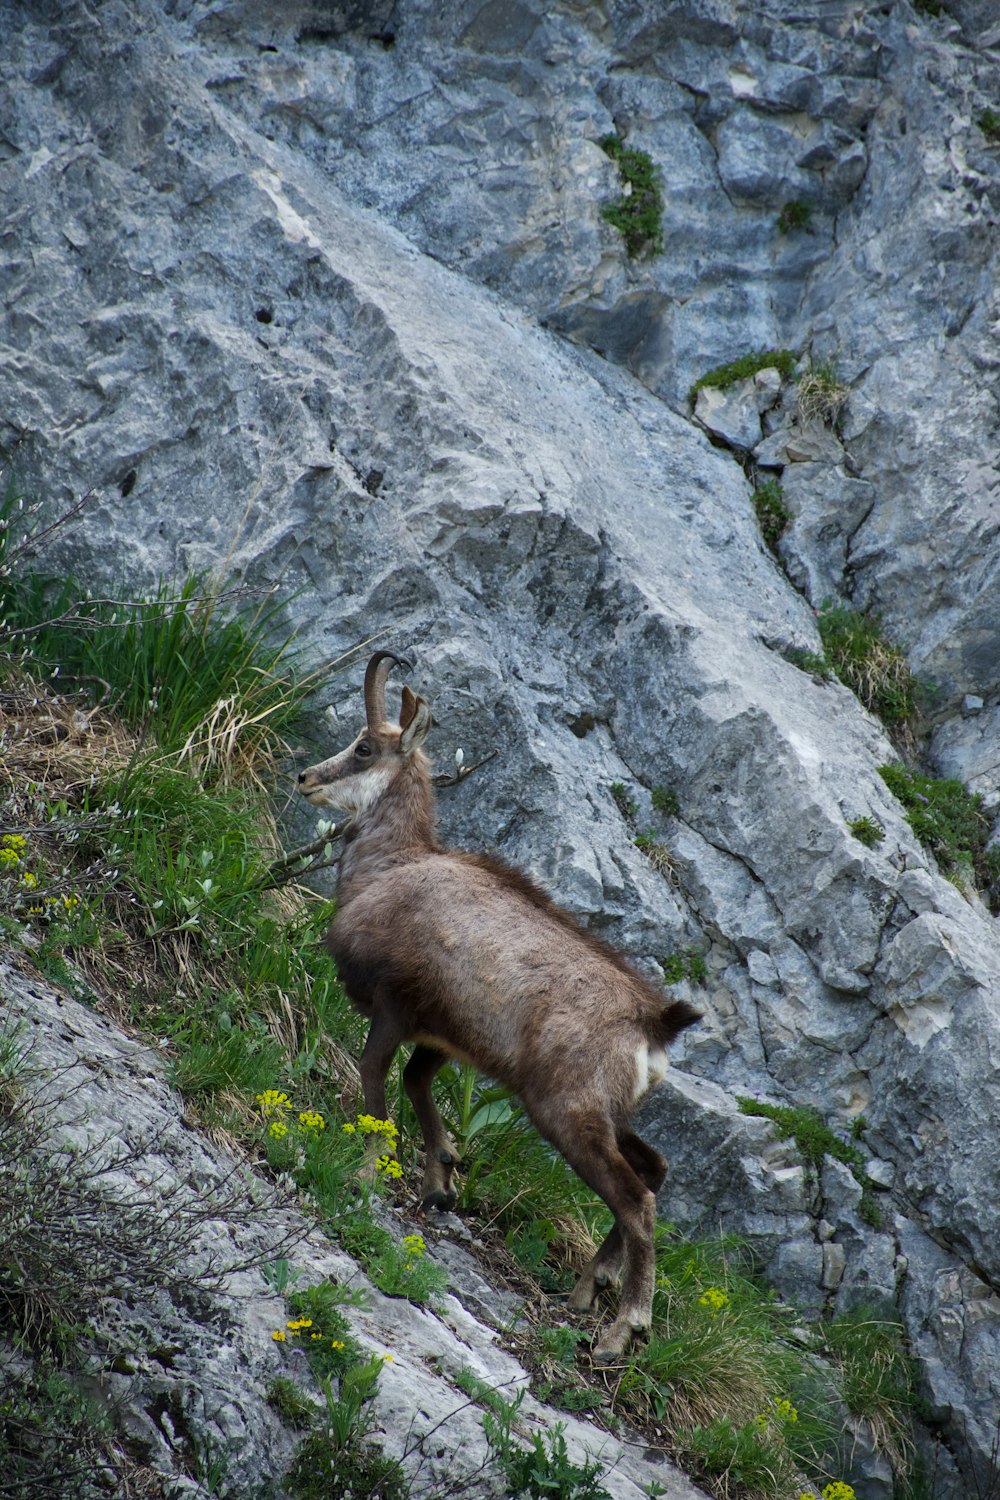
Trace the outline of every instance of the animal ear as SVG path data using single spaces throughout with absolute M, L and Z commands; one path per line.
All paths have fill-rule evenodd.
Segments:
M 429 704 L 425 699 L 412 693 L 408 686 L 404 686 L 402 692 L 402 702 L 400 722 L 403 731 L 400 742 L 400 750 L 407 755 L 419 748 L 428 734 L 432 724 L 432 718 Z
M 400 726 L 404 731 L 411 721 L 416 710 L 418 699 L 408 685 L 402 685 L 402 700 L 400 714 Z

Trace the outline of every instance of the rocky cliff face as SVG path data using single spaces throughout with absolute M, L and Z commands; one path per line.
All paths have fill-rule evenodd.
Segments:
M 22 481 L 58 500 L 96 491 L 66 564 L 89 576 L 138 580 L 220 565 L 245 582 L 294 590 L 287 612 L 316 660 L 374 636 L 407 652 L 436 711 L 438 755 L 500 753 L 448 803 L 448 838 L 501 847 L 595 927 L 651 963 L 693 948 L 707 955 L 706 1014 L 645 1122 L 673 1162 L 662 1211 L 683 1224 L 723 1224 L 751 1237 L 778 1287 L 813 1309 L 871 1298 L 900 1308 L 921 1366 L 930 1415 L 968 1474 L 986 1471 L 1000 1397 L 1000 1172 L 996 1148 L 1000 965 L 993 918 L 941 878 L 876 771 L 897 752 L 848 690 L 799 670 L 789 657 L 818 649 L 813 610 L 829 595 L 874 609 L 936 692 L 930 762 L 1000 803 L 996 285 L 1000 152 L 977 121 L 1000 97 L 1000 29 L 972 0 L 939 17 L 839 0 L 760 6 L 713 0 L 337 4 L 198 3 L 23 6 L 7 2 L 0 72 L 1 443 Z M 881 1227 L 861 1217 L 858 1183 L 831 1163 L 818 1180 L 734 1099 L 752 1093 L 818 1108 L 837 1126 L 865 1114 Z M 804 365 L 833 359 L 850 393 L 836 431 L 799 410 L 791 384 L 743 385 L 690 413 L 686 389 L 707 368 L 761 346 L 790 346 Z M 600 209 L 621 187 L 599 140 L 612 131 L 651 154 L 664 179 L 663 255 L 633 263 Z M 762 541 L 749 500 L 751 467 L 781 477 L 793 516 L 778 566 Z M 885 826 L 885 841 L 868 850 L 846 824 L 868 814 Z M 776 219 L 790 202 L 810 205 L 809 224 L 780 233 Z M 354 722 L 357 683 L 336 678 L 335 710 Z M 658 869 L 633 842 L 649 826 L 670 860 Z M 676 792 L 678 816 L 652 809 L 653 787 Z M 638 804 L 633 827 L 609 791 L 618 782 Z

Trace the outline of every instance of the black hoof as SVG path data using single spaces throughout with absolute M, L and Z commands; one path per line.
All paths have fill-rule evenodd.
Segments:
M 449 1212 L 454 1208 L 457 1201 L 457 1194 L 451 1190 L 435 1190 L 425 1196 L 422 1202 L 422 1210 L 434 1209 L 440 1212 Z

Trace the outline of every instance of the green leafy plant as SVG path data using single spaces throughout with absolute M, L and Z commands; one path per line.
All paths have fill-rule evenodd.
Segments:
M 654 786 L 651 793 L 651 803 L 654 810 L 665 816 L 675 817 L 679 815 L 679 801 L 675 789 Z
M 975 885 L 981 890 L 994 913 L 1000 910 L 1000 849 L 986 846 L 992 824 L 981 795 L 970 793 L 958 779 L 929 777 L 897 763 L 880 767 L 879 775 L 906 810 L 906 818 L 918 840 L 933 854 L 943 872 L 961 885 Z
M 777 221 L 777 226 L 780 233 L 785 235 L 795 230 L 801 230 L 811 232 L 810 228 L 812 213 L 811 204 L 794 198 L 784 205 L 779 214 Z
M 885 830 L 878 821 L 867 815 L 862 815 L 848 821 L 848 827 L 853 836 L 867 847 L 872 848 L 885 839 Z
M 978 127 L 984 136 L 992 143 L 1000 143 L 1000 112 L 986 106 L 981 112 L 977 120 Z
M 845 1140 L 828 1126 L 817 1112 L 807 1107 L 777 1105 L 739 1095 L 737 1101 L 740 1112 L 746 1115 L 763 1117 L 773 1121 L 780 1139 L 793 1139 L 801 1155 L 819 1172 L 827 1156 L 848 1166 L 863 1192 L 859 1212 L 875 1228 L 881 1218 L 874 1197 L 874 1186 L 865 1169 L 866 1157 L 857 1145 Z
M 663 977 L 667 984 L 674 984 L 687 980 L 695 984 L 705 983 L 707 976 L 707 966 L 704 955 L 696 949 L 692 948 L 670 954 L 662 962 Z
M 612 1500 L 608 1492 L 598 1482 L 604 1470 L 599 1461 L 590 1457 L 582 1464 L 574 1463 L 569 1456 L 563 1427 L 557 1424 L 549 1433 L 531 1433 L 528 1447 L 515 1440 L 513 1430 L 523 1396 L 523 1390 L 513 1402 L 505 1402 L 494 1393 L 488 1409 L 483 1415 L 483 1429 L 506 1483 L 508 1495 L 514 1500 Z
M 616 164 L 622 184 L 622 192 L 619 198 L 602 208 L 602 217 L 622 234 L 629 257 L 660 254 L 663 248 L 662 222 L 663 204 L 660 174 L 647 152 L 626 145 L 617 135 L 611 134 L 602 138 L 599 145 Z
M 790 523 L 792 515 L 784 501 L 783 489 L 776 478 L 765 479 L 754 491 L 752 501 L 765 542 L 772 552 L 776 552 L 778 542 Z
M 689 391 L 689 400 L 693 405 L 701 388 L 714 388 L 725 389 L 741 380 L 750 378 L 764 368 L 776 368 L 784 379 L 791 379 L 795 372 L 795 355 L 787 349 L 762 349 L 744 355 L 733 361 L 711 369 L 695 381 Z
M 916 709 L 916 682 L 901 651 L 883 638 L 879 618 L 826 602 L 819 613 L 817 623 L 828 661 L 838 678 L 856 694 L 864 706 L 890 726 L 903 724 L 914 716 Z

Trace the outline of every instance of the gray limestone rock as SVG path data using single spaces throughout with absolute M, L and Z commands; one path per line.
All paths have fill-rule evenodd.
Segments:
M 821 1245 L 844 1249 L 841 1288 L 890 1289 L 897 1263 L 847 1202 L 828 1212 L 793 1151 L 732 1105 L 743 1092 L 816 1107 L 840 1129 L 863 1110 L 893 1208 L 907 1220 L 915 1289 L 899 1303 L 960 1467 L 987 1461 L 982 1397 L 998 1376 L 988 1308 L 998 1286 L 997 1084 L 1000 964 L 993 921 L 940 877 L 876 772 L 897 751 L 848 691 L 791 665 L 819 647 L 812 607 L 823 590 L 875 611 L 937 691 L 934 762 L 996 796 L 997 590 L 997 213 L 1000 160 L 975 123 L 982 104 L 1000 95 L 996 47 L 967 48 L 958 28 L 900 7 L 837 6 L 825 19 L 783 0 L 763 9 L 725 0 L 610 0 L 606 7 L 409 0 L 395 7 L 119 0 L 94 15 L 80 2 L 49 10 L 7 4 L 0 67 L 0 452 L 22 487 L 60 505 L 92 490 L 84 518 L 45 562 L 93 581 L 144 586 L 202 568 L 288 595 L 283 617 L 313 662 L 375 637 L 410 654 L 436 716 L 435 756 L 498 757 L 442 803 L 443 836 L 517 858 L 578 915 L 650 968 L 689 946 L 710 955 L 709 981 L 693 995 L 707 1020 L 678 1050 L 679 1073 L 644 1116 L 674 1164 L 663 1209 L 693 1224 L 730 1223 L 804 1299 L 825 1297 Z M 744 469 L 691 421 L 684 396 L 698 375 L 749 350 L 780 347 L 835 366 L 852 391 L 838 428 L 803 423 L 760 382 L 747 391 L 729 438 L 757 434 L 753 462 L 780 473 L 795 518 L 782 552 L 798 594 L 761 543 Z M 649 152 L 662 175 L 664 255 L 632 263 L 602 210 L 621 185 L 598 141 L 612 131 Z M 671 861 L 656 869 L 608 790 L 622 781 L 646 810 L 654 787 L 674 789 L 680 814 L 655 826 Z M 978 1330 L 973 1360 L 922 1322 L 944 1308 Z M 328 689 L 339 735 L 357 716 L 357 674 L 340 672 Z M 946 1304 L 933 1255 L 944 1245 L 955 1276 L 978 1279 Z M 867 851 L 846 827 L 861 812 L 879 819 L 887 838 Z M 781 234 L 776 219 L 791 196 L 811 204 L 809 224 Z M 983 17 L 955 1 L 972 36 Z

